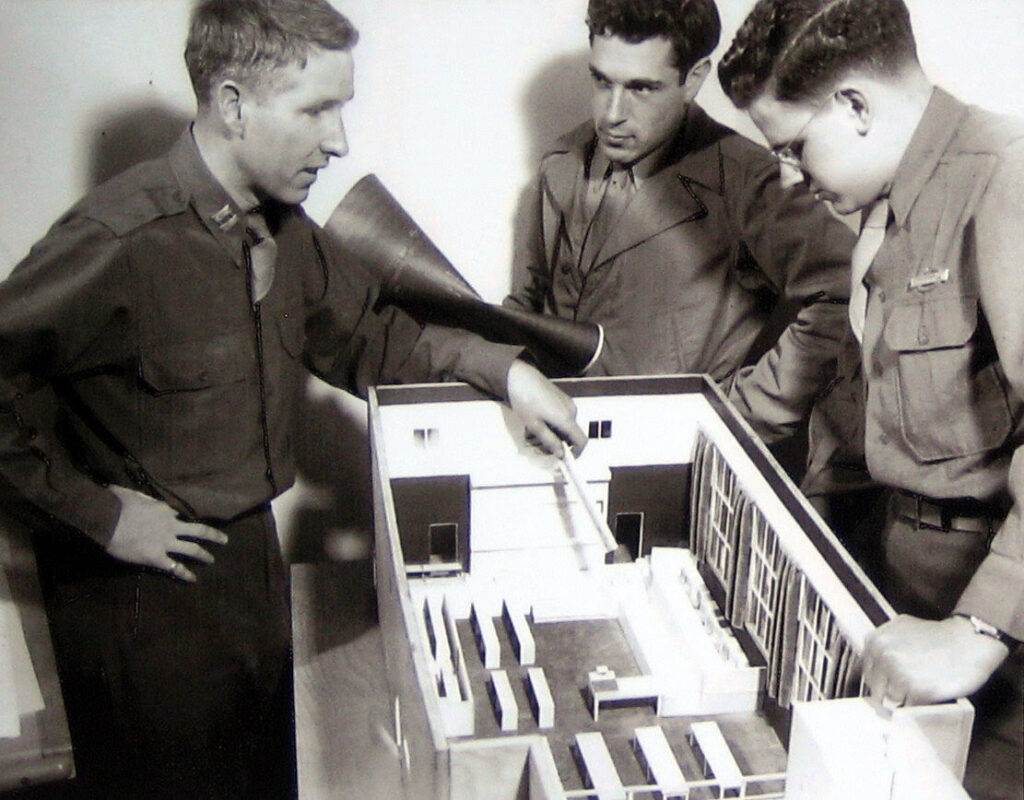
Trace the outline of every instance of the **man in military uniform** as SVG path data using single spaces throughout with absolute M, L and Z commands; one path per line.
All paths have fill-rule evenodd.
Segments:
M 294 481 L 291 428 L 307 371 L 356 393 L 376 382 L 462 379 L 511 402 L 532 435 L 552 451 L 585 443 L 571 401 L 508 347 L 492 345 L 470 334 L 422 326 L 391 308 L 377 308 L 379 285 L 358 264 L 340 263 L 329 241 L 299 207 L 322 166 L 348 152 L 340 111 L 353 94 L 352 50 L 358 34 L 325 0 L 203 0 L 194 11 L 185 56 L 199 105 L 196 120 L 166 155 L 131 169 L 92 192 L 61 219 L 0 287 L 0 478 L 6 504 L 19 506 L 36 522 L 39 558 L 82 789 L 95 798 L 287 798 L 293 789 L 285 762 L 290 748 L 289 625 L 286 577 L 269 502 Z M 33 421 L 33 397 L 51 395 L 57 408 L 52 425 Z
M 694 100 L 710 69 L 709 56 L 719 41 L 721 24 L 714 0 L 591 0 L 588 7 L 593 119 L 560 139 L 541 160 L 535 205 L 516 236 L 514 273 L 517 282 L 505 305 L 601 325 L 604 345 L 587 375 L 617 375 L 698 372 L 730 385 L 736 406 L 766 441 L 780 440 L 796 430 L 829 377 L 845 322 L 849 262 L 854 236 L 803 188 L 780 187 L 777 164 L 766 149 L 711 119 Z M 778 316 L 786 316 L 788 323 L 779 335 Z
M 788 182 L 808 181 L 811 190 L 841 213 L 862 212 L 862 233 L 853 254 L 849 338 L 865 386 L 863 445 L 870 476 L 893 490 L 882 535 L 883 589 L 901 615 L 875 632 L 865 650 L 865 677 L 872 693 L 888 704 L 932 702 L 968 695 L 984 686 L 1024 636 L 1024 449 L 1024 318 L 1020 305 L 1024 284 L 1019 255 L 1024 251 L 1024 124 L 965 105 L 931 83 L 919 64 L 908 10 L 901 0 L 759 0 L 718 68 L 723 87 L 735 104 L 747 110 L 776 152 Z M 1020 797 L 1021 759 L 1020 661 L 1010 675 L 1017 699 L 978 707 L 985 731 L 1003 728 L 973 747 L 966 782 L 975 797 Z

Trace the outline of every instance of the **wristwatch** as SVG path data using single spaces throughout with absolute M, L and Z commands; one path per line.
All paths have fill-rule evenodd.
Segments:
M 1017 644 L 1017 640 L 993 625 L 973 615 L 958 612 L 955 615 L 963 618 L 969 621 L 973 628 L 975 633 L 992 638 L 1002 643 L 1011 649 Z

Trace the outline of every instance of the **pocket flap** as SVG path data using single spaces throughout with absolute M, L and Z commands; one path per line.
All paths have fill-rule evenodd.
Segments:
M 884 336 L 886 344 L 893 350 L 902 352 L 923 351 L 964 346 L 972 337 L 977 327 L 978 299 L 973 297 L 953 296 L 931 300 L 923 303 L 912 303 L 897 305 L 887 321 Z
M 254 359 L 251 342 L 242 331 L 217 335 L 207 339 L 182 342 L 169 342 L 145 346 L 140 357 L 141 376 L 144 382 L 158 392 L 190 391 L 243 380 L 251 370 Z
M 276 321 L 282 345 L 292 358 L 301 360 L 305 344 L 305 336 L 304 321 L 295 317 L 291 313 L 279 315 Z

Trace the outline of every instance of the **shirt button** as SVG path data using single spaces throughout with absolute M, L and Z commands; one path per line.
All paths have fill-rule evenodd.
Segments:
M 880 291 L 878 294 L 878 299 L 879 297 L 880 302 L 885 302 L 886 298 L 886 295 L 884 291 Z
M 879 437 L 879 442 L 883 445 L 888 445 L 889 443 L 889 437 L 885 434 L 881 434 Z
M 917 339 L 919 344 L 924 345 L 929 343 L 930 337 L 927 329 L 922 327 L 918 332 L 918 336 Z

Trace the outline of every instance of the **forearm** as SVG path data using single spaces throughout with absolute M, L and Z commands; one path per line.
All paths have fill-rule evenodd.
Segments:
M 976 571 L 957 604 L 956 611 L 976 616 L 1020 641 L 1024 641 L 1024 515 L 1021 503 L 1024 498 L 1024 446 L 1014 453 L 1009 475 L 1009 485 L 1014 504 L 992 543 L 988 555 Z
M 728 394 L 739 411 L 766 442 L 771 443 L 790 435 L 798 424 L 807 417 L 816 398 L 820 396 L 835 375 L 838 349 L 845 333 L 847 308 L 846 304 L 821 302 L 806 306 L 783 332 L 775 346 L 754 365 L 740 371 Z
M 974 214 L 974 255 L 982 309 L 996 347 L 1000 365 L 1014 401 L 1024 398 L 1024 316 L 1021 312 L 1021 299 L 1024 294 L 1024 274 L 1020 268 L 1020 254 L 1024 248 L 1024 227 L 1019 223 L 1024 217 L 1024 199 L 1019 189 L 1024 183 L 1024 142 L 1019 142 L 1004 153 Z M 1013 456 L 1008 475 L 1008 488 L 1014 503 L 1004 523 L 991 544 L 990 554 L 980 566 L 961 598 L 957 610 L 975 615 L 1020 640 L 1024 640 L 1024 507 L 1024 447 L 1018 447 Z
M 521 346 L 492 343 L 475 334 L 462 330 L 432 325 L 426 325 L 418 339 L 408 368 L 425 376 L 426 380 L 441 381 L 454 380 L 466 382 L 487 394 L 503 399 L 508 397 L 507 383 L 509 370 L 512 364 L 524 352 Z
M 13 507 L 80 531 L 103 545 L 111 536 L 121 508 L 115 496 L 77 469 L 52 429 L 52 382 L 70 371 L 97 367 L 83 354 L 96 349 L 97 334 L 129 305 L 124 295 L 128 282 L 120 244 L 105 227 L 81 216 L 70 216 L 52 229 L 0 287 L 0 479 Z
M 30 523 L 56 524 L 79 531 L 104 547 L 113 533 L 120 511 L 120 504 L 110 491 L 94 482 L 74 467 L 64 450 L 43 430 L 32 422 L 24 406 L 31 400 L 18 392 L 11 393 L 11 386 L 0 384 L 0 481 L 3 485 L 3 493 L 10 495 L 4 504 L 28 517 Z

